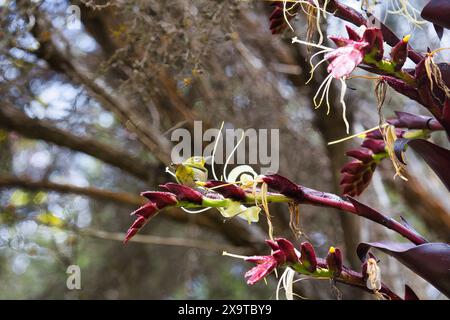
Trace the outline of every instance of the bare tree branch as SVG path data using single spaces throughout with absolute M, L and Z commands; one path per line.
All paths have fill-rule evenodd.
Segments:
M 57 46 L 53 43 L 52 38 L 47 36 L 51 25 L 42 13 L 36 12 L 37 21 L 32 31 L 34 36 L 39 40 L 40 44 L 39 49 L 34 53 L 40 58 L 46 61 L 50 67 L 56 72 L 64 74 L 71 80 L 84 86 L 93 97 L 106 109 L 114 113 L 121 122 L 123 126 L 132 130 L 137 136 L 140 142 L 152 152 L 156 158 L 166 165 L 170 163 L 170 142 L 148 123 L 141 121 L 142 117 L 134 111 L 129 101 L 115 94 L 105 83 L 94 77 L 86 70 L 82 70 L 75 62 L 77 58 L 70 56 L 69 52 L 61 53 Z M 57 34 L 57 30 L 52 29 Z
M 255 228 L 250 228 L 246 222 L 235 220 L 224 222 L 219 214 L 215 212 L 211 214 L 204 213 L 202 214 L 187 214 L 178 209 L 173 208 L 164 210 L 161 215 L 166 216 L 177 222 L 184 223 L 192 223 L 220 233 L 231 243 L 236 246 L 246 246 L 255 250 L 264 249 L 264 235 Z M 5 188 L 20 188 L 28 190 L 37 191 L 43 190 L 48 191 L 53 191 L 68 194 L 76 194 L 86 196 L 98 200 L 111 202 L 122 205 L 127 205 L 135 207 L 143 204 L 147 201 L 143 198 L 126 192 L 117 192 L 91 187 L 82 187 L 45 181 L 32 181 L 28 178 L 7 176 L 0 176 L 0 189 Z
M 218 253 L 225 251 L 242 254 L 247 251 L 241 248 L 233 246 L 229 246 L 222 244 L 209 241 L 205 241 L 192 239 L 156 236 L 152 235 L 140 235 L 138 234 L 129 241 L 142 244 L 147 244 L 182 247 L 193 248 L 217 252 Z M 110 232 L 89 228 L 78 230 L 78 234 L 101 239 L 118 241 L 122 242 L 126 234 L 122 233 Z
M 16 108 L 4 103 L 0 109 L 0 126 L 9 130 L 12 130 L 28 138 L 44 140 L 70 149 L 88 154 L 105 162 L 121 169 L 143 180 L 149 180 L 151 173 L 151 165 L 143 162 L 135 157 L 123 151 L 119 151 L 108 145 L 99 142 L 92 138 L 76 136 L 55 126 L 47 121 L 32 119 Z

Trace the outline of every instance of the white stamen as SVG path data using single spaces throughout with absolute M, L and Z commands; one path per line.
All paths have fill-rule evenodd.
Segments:
M 210 207 L 204 208 L 196 210 L 190 210 L 183 207 L 181 207 L 182 210 L 188 213 L 194 214 L 203 212 L 208 210 L 212 208 Z
M 320 49 L 329 50 L 333 50 L 329 48 L 321 45 L 310 42 L 302 41 L 304 40 L 299 40 L 297 36 L 296 36 L 292 38 L 292 43 L 298 43 L 309 46 L 315 47 Z
M 228 157 L 225 163 L 223 170 L 223 174 L 224 180 L 228 182 L 228 180 L 226 174 L 226 170 L 229 163 L 235 152 L 239 146 L 240 144 L 243 140 L 245 136 L 245 133 L 243 132 L 241 137 L 240 139 Z
M 320 102 L 318 105 L 317 100 L 316 102 L 318 96 L 322 90 L 323 87 L 325 90 L 328 84 L 328 83 L 332 81 L 332 74 L 330 73 L 324 80 L 317 91 L 314 97 L 313 96 L 313 101 L 316 108 L 318 108 L 321 104 L 323 100 L 322 98 Z
M 225 251 L 223 251 L 222 254 L 224 256 L 228 256 L 241 259 L 245 259 L 244 260 L 248 258 L 249 257 L 241 255 L 233 254 L 229 253 Z
M 215 155 L 220 137 L 221 137 L 221 133 L 224 125 L 224 121 L 222 121 L 221 127 L 220 127 L 218 136 L 216 138 L 212 154 L 211 164 L 213 176 L 215 180 L 219 180 L 216 175 L 215 170 L 215 165 L 214 167 L 215 159 Z
M 291 25 L 288 18 L 287 17 L 286 13 L 288 10 L 286 8 L 287 1 L 283 1 L 283 13 L 284 19 L 289 28 L 294 32 L 295 32 L 295 31 Z
M 344 77 L 340 79 L 341 83 L 341 91 L 340 100 L 343 110 L 343 119 L 346 126 L 346 131 L 348 135 L 349 133 L 349 125 L 348 121 L 346 117 L 346 105 L 345 100 L 344 100 L 347 87 L 345 80 L 345 77 Z
M 171 175 L 176 178 L 176 175 L 172 172 L 170 171 L 169 167 L 166 167 L 165 170 L 165 172 Z

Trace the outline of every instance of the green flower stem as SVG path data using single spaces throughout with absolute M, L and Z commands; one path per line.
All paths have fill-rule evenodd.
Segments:
M 404 81 L 404 82 L 413 87 L 417 87 L 416 81 L 415 81 L 414 77 L 407 73 L 401 70 L 399 71 L 395 71 L 395 63 L 385 59 L 379 60 L 375 59 L 373 54 L 366 54 L 364 57 L 363 62 L 380 70 L 383 71 L 384 74 L 389 75 Z

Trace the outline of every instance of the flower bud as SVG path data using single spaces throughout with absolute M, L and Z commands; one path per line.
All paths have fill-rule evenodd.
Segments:
M 392 49 L 390 54 L 391 56 L 391 60 L 394 64 L 394 70 L 397 71 L 401 70 L 407 58 L 408 52 L 408 42 L 410 38 L 410 35 L 407 35 L 395 45 Z
M 301 253 L 300 260 L 303 265 L 309 272 L 313 273 L 317 268 L 317 261 L 314 249 L 312 245 L 308 242 L 303 242 L 301 245 Z
M 160 185 L 160 189 L 161 188 L 175 194 L 176 197 L 178 201 L 185 201 L 198 204 L 201 204 L 203 198 L 202 194 L 198 191 L 187 186 L 181 185 L 182 184 L 171 183 L 167 183 L 163 185 Z
M 130 214 L 132 215 L 136 215 L 144 217 L 146 219 L 148 219 L 152 217 L 157 214 L 158 210 L 158 209 L 155 203 L 151 202 L 149 202 L 147 203 Z
M 330 247 L 326 260 L 327 266 L 329 270 L 333 277 L 337 277 L 341 274 L 343 262 L 342 261 L 342 256 L 341 252 L 339 248 Z
M 155 203 L 159 210 L 167 206 L 177 204 L 177 200 L 175 195 L 172 193 L 167 192 L 149 191 L 145 191 L 140 194 L 140 195 L 145 197 L 151 201 L 151 202 Z
M 299 202 L 303 200 L 304 194 L 303 190 L 299 186 L 288 179 L 280 175 L 276 174 L 268 175 L 260 177 L 268 186 L 270 188 L 290 198 Z
M 385 143 L 383 140 L 379 140 L 367 138 L 368 139 L 365 139 L 361 145 L 363 147 L 372 150 L 373 153 L 375 154 L 384 153 L 385 151 Z
M 341 173 L 356 174 L 358 174 L 362 168 L 363 169 L 365 167 L 364 165 L 361 161 L 357 160 L 352 160 L 354 161 L 349 162 L 341 169 Z
M 286 262 L 288 262 L 294 264 L 298 263 L 299 259 L 295 251 L 295 249 L 292 243 L 286 239 L 282 238 L 275 239 L 279 247 L 279 250 L 284 254 Z
M 373 153 L 370 149 L 364 148 L 355 148 L 357 149 L 353 149 L 346 152 L 346 155 L 357 159 L 358 160 L 362 161 L 363 163 L 367 163 L 373 161 Z
M 225 182 L 219 181 L 212 180 L 205 182 L 204 185 L 207 188 L 214 188 L 214 191 L 222 195 L 226 198 L 228 198 L 232 199 L 236 201 L 242 201 L 246 199 L 246 194 L 244 190 L 237 186 L 233 184 L 229 184 Z
M 366 54 L 371 54 L 376 61 L 378 61 L 382 60 L 384 52 L 383 43 L 383 36 L 381 30 L 377 28 L 367 28 L 364 32 L 362 37 L 362 41 L 364 41 L 368 43 L 369 44 L 364 50 Z
M 346 26 L 346 30 L 350 40 L 357 41 L 361 41 L 361 38 L 356 31 L 347 25 Z
M 130 228 L 135 229 L 139 229 L 143 227 L 147 221 L 147 219 L 145 217 L 141 216 L 139 216 L 134 222 L 131 226 Z

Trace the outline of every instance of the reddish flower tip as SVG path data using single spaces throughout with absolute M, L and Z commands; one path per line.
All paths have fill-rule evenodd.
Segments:
M 346 30 L 350 40 L 357 41 L 361 41 L 361 38 L 356 31 L 347 25 L 346 26 Z
M 130 227 L 128 230 L 123 242 L 125 244 L 127 244 L 130 239 L 139 231 L 139 229 L 133 228 Z
M 271 248 L 271 249 L 275 251 L 275 250 L 279 250 L 279 246 L 275 241 L 271 240 L 265 240 L 266 244 L 268 244 Z
M 158 211 L 158 209 L 155 203 L 151 202 L 149 202 L 147 203 L 130 214 L 133 215 L 137 215 L 142 216 L 147 219 L 148 219 L 154 216 Z

